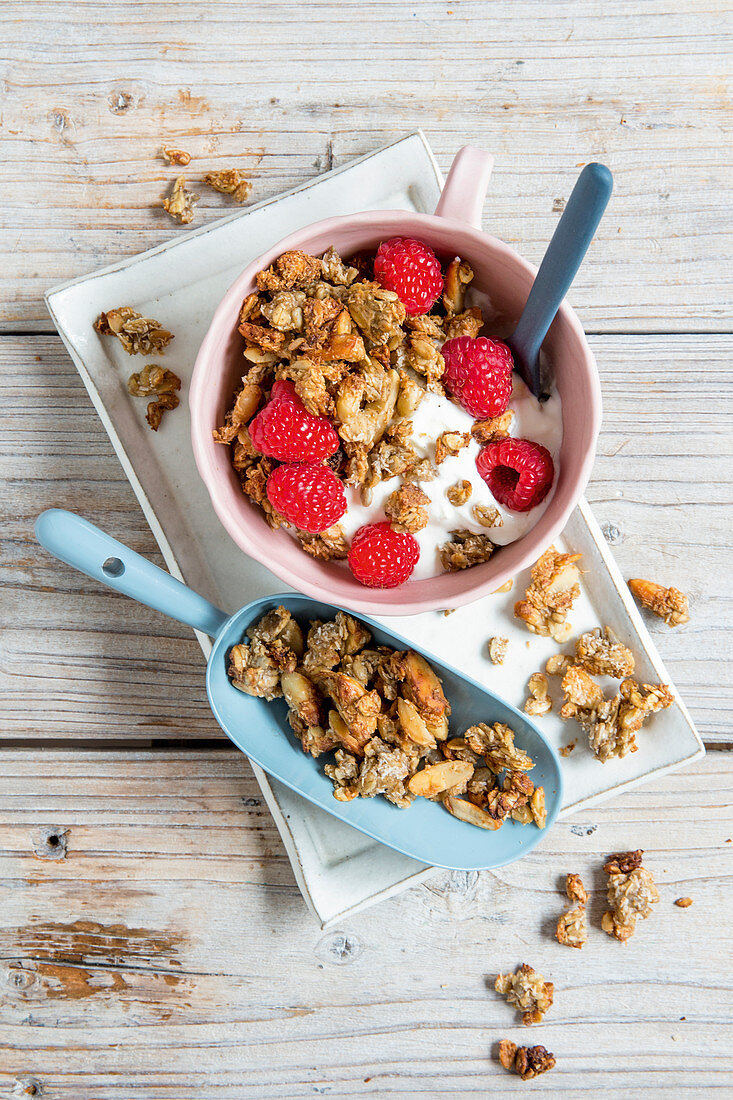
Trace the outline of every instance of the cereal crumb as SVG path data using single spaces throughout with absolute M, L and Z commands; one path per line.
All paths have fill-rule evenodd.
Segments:
M 163 205 L 164 209 L 173 219 L 178 221 L 182 224 L 188 224 L 194 219 L 194 207 L 199 200 L 198 195 L 187 190 L 185 176 L 180 175 L 175 181 L 170 195 L 164 198 Z
M 693 903 L 693 899 L 688 896 L 676 899 L 675 905 L 681 908 L 686 908 L 690 907 Z
M 577 741 L 572 741 L 559 749 L 560 756 L 567 757 L 573 752 L 577 744 Z
M 231 195 L 236 202 L 241 203 L 246 201 L 252 190 L 252 184 L 242 175 L 238 169 L 228 169 L 206 173 L 203 178 L 203 183 L 220 193 Z
M 450 503 L 457 507 L 466 503 L 472 494 L 472 485 L 470 481 L 463 479 L 450 486 L 446 491 L 446 496 Z
M 488 647 L 489 657 L 493 664 L 498 665 L 503 663 L 508 649 L 509 639 L 503 636 L 494 636 L 489 639 Z
M 552 710 L 552 701 L 549 695 L 549 687 L 547 677 L 542 673 L 534 673 L 529 677 L 528 686 L 529 696 L 524 705 L 524 712 L 532 716 L 541 716 Z
M 163 146 L 160 151 L 160 155 L 168 164 L 178 166 L 187 166 L 191 160 L 191 154 L 183 150 L 171 147 Z

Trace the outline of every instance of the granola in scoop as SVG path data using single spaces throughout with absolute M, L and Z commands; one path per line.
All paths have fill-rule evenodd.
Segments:
M 544 788 L 535 786 L 525 773 L 534 767 L 532 759 L 514 744 L 514 733 L 507 725 L 480 725 L 467 730 L 464 737 L 448 738 L 451 708 L 437 673 L 420 653 L 374 644 L 370 631 L 353 616 L 339 610 L 333 620 L 311 621 L 306 634 L 288 610 L 281 605 L 248 628 L 244 640 L 230 649 L 228 675 L 235 689 L 268 700 L 285 698 L 288 724 L 306 752 L 315 757 L 335 753 L 324 769 L 334 786 L 334 796 L 339 802 L 380 795 L 402 809 L 419 797 L 441 802 L 447 811 L 464 822 L 495 831 L 511 816 L 517 823 L 546 827 Z

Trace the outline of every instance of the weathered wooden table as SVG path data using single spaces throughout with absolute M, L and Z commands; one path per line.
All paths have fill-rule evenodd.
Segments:
M 447 1097 L 528 1090 L 543 1097 L 730 1093 L 730 865 L 732 758 L 726 623 L 730 621 L 730 422 L 724 388 L 731 355 L 729 95 L 723 5 L 699 0 L 658 3 L 420 1 L 413 6 L 369 0 L 359 6 L 320 0 L 301 7 L 275 1 L 262 5 L 5 3 L 0 201 L 4 223 L 1 306 L 2 547 L 0 825 L 0 1095 L 103 1100 L 387 1095 Z M 261 200 L 422 125 L 445 168 L 463 143 L 482 144 L 498 157 L 484 223 L 537 262 L 581 163 L 600 158 L 616 173 L 613 203 L 572 293 L 602 370 L 606 417 L 589 497 L 624 571 L 676 584 L 691 596 L 692 621 L 678 632 L 650 624 L 711 751 L 702 763 L 558 825 L 532 856 L 495 874 L 446 873 L 323 934 L 308 914 L 246 760 L 223 741 L 205 703 L 199 647 L 184 628 L 114 596 L 40 553 L 31 534 L 35 515 L 52 504 L 80 510 L 144 553 L 161 560 L 138 505 L 41 301 L 46 287 L 183 233 L 159 208 L 168 171 L 155 154 L 163 139 L 182 143 L 204 168 L 242 166 Z M 656 877 L 662 901 L 626 947 L 601 934 L 602 858 L 615 849 L 641 846 Z M 494 975 L 526 960 L 555 982 L 556 1005 L 528 1037 L 492 988 Z M 591 940 L 581 953 L 559 947 L 551 936 L 565 872 L 578 871 L 594 889 Z M 500 1070 L 493 1052 L 502 1036 L 545 1044 L 558 1057 L 556 1070 L 527 1086 Z M 225 212 L 224 197 L 205 193 L 196 225 Z M 680 894 L 695 899 L 689 910 L 673 906 Z

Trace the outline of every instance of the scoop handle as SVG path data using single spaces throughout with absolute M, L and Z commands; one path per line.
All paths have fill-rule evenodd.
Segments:
M 210 636 L 215 637 L 229 616 L 180 581 L 76 514 L 60 509 L 49 509 L 40 514 L 35 525 L 35 533 L 39 543 L 53 555 L 79 571 L 103 584 Z
M 585 166 L 578 178 L 542 261 L 516 329 L 510 341 L 521 374 L 531 373 L 535 376 L 524 379 L 536 395 L 540 392 L 536 367 L 537 357 L 544 338 L 581 264 L 602 217 L 612 192 L 613 180 L 610 170 L 600 163 L 592 163 Z

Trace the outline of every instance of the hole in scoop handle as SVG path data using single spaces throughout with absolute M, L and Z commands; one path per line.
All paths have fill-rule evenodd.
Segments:
M 436 216 L 451 218 L 466 223 L 480 230 L 482 226 L 482 217 L 483 207 L 494 161 L 493 157 L 485 151 L 473 146 L 465 146 L 459 150 L 454 159 L 444 186 L 441 197 L 435 211 Z
M 34 526 L 38 542 L 53 555 L 84 574 L 138 601 L 210 636 L 215 637 L 229 616 L 169 574 L 76 514 L 60 509 L 50 509 L 40 514 Z

